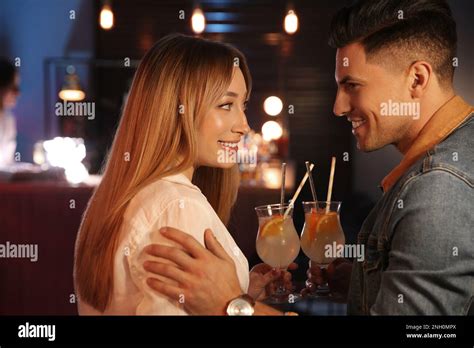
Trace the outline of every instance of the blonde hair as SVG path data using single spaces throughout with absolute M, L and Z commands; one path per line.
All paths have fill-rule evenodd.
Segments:
M 196 131 L 206 114 L 224 94 L 230 83 L 237 62 L 243 74 L 250 94 L 251 80 L 246 61 L 241 52 L 231 46 L 225 44 L 178 34 L 163 37 L 147 52 L 136 71 L 127 101 L 109 154 L 102 181 L 95 191 L 84 214 L 76 242 L 74 277 L 76 292 L 81 300 L 101 311 L 105 310 L 110 301 L 113 288 L 113 274 L 114 260 L 124 213 L 130 201 L 141 189 L 163 177 L 179 173 L 194 165 L 197 154 Z M 204 167 L 196 168 L 192 182 L 199 187 L 223 222 L 227 223 L 238 192 L 239 176 L 237 166 L 228 169 Z M 184 106 L 183 114 L 179 109 Z

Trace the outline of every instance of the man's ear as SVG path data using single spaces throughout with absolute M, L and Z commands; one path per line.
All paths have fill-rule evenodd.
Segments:
M 422 97 L 426 91 L 427 87 L 433 77 L 433 70 L 431 66 L 428 62 L 424 61 L 416 61 L 410 66 L 408 75 L 409 89 L 411 95 L 413 99 L 418 99 Z

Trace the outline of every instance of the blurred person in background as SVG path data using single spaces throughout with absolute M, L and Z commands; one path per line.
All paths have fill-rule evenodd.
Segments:
M 11 109 L 15 107 L 19 94 L 19 74 L 13 64 L 7 58 L 0 57 L 0 167 L 9 165 L 13 163 L 16 146 L 16 124 L 15 119 L 11 111 Z

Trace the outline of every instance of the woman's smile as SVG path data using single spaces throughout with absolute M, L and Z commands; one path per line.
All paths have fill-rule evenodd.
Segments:
M 226 141 L 218 140 L 219 145 L 224 149 L 228 151 L 237 151 L 238 149 L 238 145 L 239 141 Z

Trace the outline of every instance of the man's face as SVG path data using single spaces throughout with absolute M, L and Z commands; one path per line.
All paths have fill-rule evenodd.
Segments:
M 382 105 L 386 107 L 389 101 L 398 103 L 411 100 L 408 86 L 409 84 L 406 74 L 400 71 L 391 70 L 375 63 L 367 63 L 363 46 L 357 42 L 338 49 L 336 55 L 336 67 L 335 76 L 338 88 L 333 110 L 336 116 L 346 116 L 352 124 L 352 132 L 357 140 L 357 146 L 360 150 L 368 152 L 379 149 L 389 144 L 395 144 L 399 142 L 407 131 L 414 118 L 409 117 L 389 115 L 385 115 L 387 110 Z

